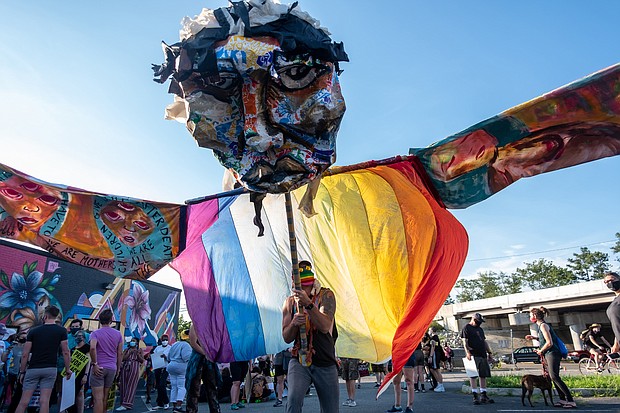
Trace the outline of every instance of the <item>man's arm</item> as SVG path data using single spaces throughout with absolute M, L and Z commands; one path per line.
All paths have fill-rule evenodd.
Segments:
M 70 360 L 71 362 L 70 352 L 68 346 L 68 342 L 67 340 L 63 340 L 60 344 L 61 350 L 63 357 L 65 365 L 65 374 L 68 379 L 71 376 L 72 372 L 70 369 Z
M 299 330 L 299 325 L 305 324 L 305 314 L 298 313 L 292 316 L 292 309 L 291 305 L 292 301 L 291 299 L 287 299 L 283 305 L 282 314 L 282 335 L 284 340 L 287 344 L 293 342 Z
M 101 377 L 103 373 L 102 369 L 98 364 L 96 349 L 98 343 L 97 339 L 93 337 L 94 338 L 91 338 L 89 354 L 90 354 L 91 362 L 91 369 L 94 375 Z
M 189 336 L 190 340 L 190 344 L 191 348 L 200 354 L 206 356 L 204 349 L 203 349 L 198 341 L 198 338 L 193 325 L 190 327 Z
M 23 351 L 20 364 L 20 373 L 23 377 L 24 372 L 25 373 L 28 360 L 32 347 L 32 343 L 31 341 L 27 341 L 24 345 Z
M 309 315 L 312 322 L 317 329 L 323 333 L 331 333 L 333 327 L 336 308 L 336 301 L 335 296 L 330 289 L 323 294 L 321 301 L 321 307 L 318 309 L 313 308 L 310 310 L 305 310 Z

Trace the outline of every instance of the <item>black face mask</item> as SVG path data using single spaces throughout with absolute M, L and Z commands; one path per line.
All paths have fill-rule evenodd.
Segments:
M 613 281 L 609 282 L 606 284 L 609 289 L 615 292 L 620 290 L 620 281 L 616 280 L 617 281 Z
M 19 337 L 18 342 L 23 344 L 24 343 L 26 342 L 26 338 L 20 338 Z
M 70 330 L 71 334 L 76 334 L 79 330 L 80 332 L 80 328 L 79 327 L 75 328 L 77 327 L 71 327 Z

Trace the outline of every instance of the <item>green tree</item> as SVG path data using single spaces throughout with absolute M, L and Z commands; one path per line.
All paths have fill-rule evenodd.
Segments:
M 177 338 L 181 337 L 181 332 L 190 328 L 191 324 L 191 320 L 185 320 L 182 314 L 181 314 L 178 321 Z
M 457 301 L 461 302 L 493 297 L 521 292 L 522 288 L 522 282 L 520 278 L 514 274 L 507 274 L 503 272 L 497 272 L 489 271 L 476 274 L 478 278 L 457 280 L 456 287 L 460 290 L 457 296 Z
M 517 268 L 515 274 L 521 279 L 524 284 L 534 290 L 555 287 L 572 284 L 577 282 L 577 277 L 573 272 L 565 268 L 557 266 L 550 261 L 544 259 L 540 259 L 530 263 L 526 263 L 525 268 Z
M 586 247 L 581 247 L 581 252 L 572 254 L 574 258 L 568 258 L 569 262 L 567 266 L 576 276 L 579 281 L 590 281 L 603 278 L 604 273 L 609 272 L 609 254 L 598 251 L 591 251 Z
M 616 243 L 615 244 L 611 249 L 614 254 L 620 254 L 620 232 L 617 232 L 615 235 L 616 239 Z M 620 256 L 616 259 L 620 262 Z

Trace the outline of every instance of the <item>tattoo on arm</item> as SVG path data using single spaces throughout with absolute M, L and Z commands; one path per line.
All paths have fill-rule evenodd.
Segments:
M 335 297 L 332 291 L 327 291 L 322 298 L 321 303 L 321 307 L 320 311 L 324 314 L 332 318 L 334 317 L 336 309 L 336 302 Z

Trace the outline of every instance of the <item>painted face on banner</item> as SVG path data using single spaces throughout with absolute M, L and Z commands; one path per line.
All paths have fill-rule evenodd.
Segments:
M 101 210 L 101 219 L 117 237 L 120 241 L 129 246 L 134 246 L 142 244 L 154 230 L 154 225 L 152 220 L 140 207 L 126 202 L 118 201 L 112 201 L 105 205 Z
M 319 175 L 336 160 L 336 135 L 345 110 L 345 105 L 334 64 L 315 58 L 311 54 L 287 55 L 282 52 L 276 40 L 270 37 L 247 38 L 240 36 L 232 36 L 214 45 L 220 77 L 208 77 L 195 73 L 180 83 L 184 97 L 188 128 L 200 146 L 213 149 L 215 155 L 223 165 L 234 170 L 245 184 L 253 191 L 278 193 L 285 192 L 305 184 Z
M 30 181 L 16 175 L 13 175 L 4 181 L 0 182 L 0 206 L 6 210 L 14 219 L 26 227 L 35 231 L 39 228 L 51 217 L 61 204 L 62 197 L 60 191 L 54 190 L 46 187 L 35 182 Z

